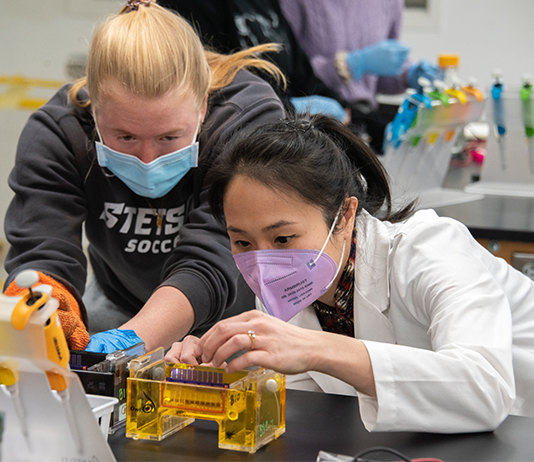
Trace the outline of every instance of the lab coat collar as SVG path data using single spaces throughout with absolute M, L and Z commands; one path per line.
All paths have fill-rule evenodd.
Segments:
M 390 268 L 389 262 L 391 242 L 389 223 L 382 222 L 363 210 L 357 219 L 357 245 L 356 252 L 354 294 L 354 311 L 355 337 L 362 340 L 369 340 L 390 343 L 396 343 L 396 338 L 392 324 L 387 315 L 390 302 L 389 272 Z M 308 329 L 322 330 L 314 308 L 310 306 L 296 315 L 289 322 Z
M 355 337 L 361 340 L 373 341 L 396 344 L 396 338 L 392 323 L 387 316 L 390 301 L 389 272 L 390 268 L 389 261 L 391 239 L 388 224 L 373 217 L 363 210 L 357 219 L 357 239 L 354 294 L 354 313 Z M 350 385 L 338 379 L 316 371 L 308 371 L 309 375 L 325 393 L 352 395 L 357 394 L 356 390 Z M 313 306 L 308 306 L 288 322 L 304 328 L 321 331 L 322 329 Z
M 357 242 L 355 268 L 355 289 L 358 293 L 360 298 L 363 298 L 373 305 L 381 312 L 385 311 L 389 305 L 390 288 L 389 285 L 389 269 L 390 235 L 387 226 L 379 220 L 373 217 L 367 212 L 363 210 L 357 219 Z
M 390 304 L 390 289 L 389 280 L 391 239 L 388 224 L 373 217 L 363 209 L 356 220 L 357 236 L 356 261 L 355 266 L 354 301 L 355 333 L 356 338 L 390 343 L 395 343 L 396 338 L 392 324 L 386 314 Z

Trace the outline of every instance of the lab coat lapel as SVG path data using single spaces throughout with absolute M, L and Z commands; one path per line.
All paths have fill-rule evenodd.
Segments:
M 363 210 L 357 220 L 357 240 L 354 294 L 354 307 L 355 337 L 364 340 L 369 340 L 390 343 L 396 343 L 396 338 L 392 323 L 386 315 L 390 302 L 389 269 L 390 236 L 386 224 L 373 217 Z
M 396 338 L 392 324 L 385 314 L 389 307 L 389 261 L 390 239 L 387 225 L 371 216 L 364 209 L 357 221 L 357 241 L 354 296 L 355 337 L 362 340 L 369 340 L 387 343 L 396 343 Z M 308 371 L 309 375 L 324 392 L 333 394 L 356 395 L 357 393 L 354 387 L 334 377 L 315 371 Z M 321 331 L 322 327 L 312 306 L 309 306 L 288 321 L 303 328 Z

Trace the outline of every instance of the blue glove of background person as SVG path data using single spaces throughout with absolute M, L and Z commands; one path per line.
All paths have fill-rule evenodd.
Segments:
M 85 351 L 101 353 L 111 353 L 118 350 L 128 348 L 143 341 L 133 330 L 127 330 L 113 329 L 92 335 Z
M 412 64 L 409 68 L 407 74 L 407 82 L 408 86 L 415 89 L 419 91 L 421 87 L 418 83 L 418 79 L 421 77 L 427 78 L 431 83 L 435 80 L 441 80 L 443 77 L 439 67 L 425 60 L 423 60 L 418 63 Z
M 395 40 L 385 40 L 359 50 L 355 50 L 347 54 L 347 65 L 354 79 L 359 81 L 364 73 L 380 75 L 381 76 L 392 76 L 399 75 L 402 71 L 403 65 L 407 58 L 410 48 Z
M 294 97 L 290 98 L 290 101 L 295 108 L 297 113 L 303 113 L 308 111 L 312 114 L 316 114 L 318 113 L 331 116 L 343 122 L 347 117 L 347 113 L 341 104 L 337 101 L 331 98 L 318 95 L 310 95 L 312 96 L 300 97 Z

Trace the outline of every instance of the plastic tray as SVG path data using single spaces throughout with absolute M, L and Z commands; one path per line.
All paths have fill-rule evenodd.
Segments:
M 88 401 L 92 409 L 93 413 L 99 424 L 101 431 L 107 441 L 108 434 L 111 414 L 113 410 L 115 405 L 118 403 L 118 399 L 113 397 L 106 397 L 104 396 L 87 394 Z

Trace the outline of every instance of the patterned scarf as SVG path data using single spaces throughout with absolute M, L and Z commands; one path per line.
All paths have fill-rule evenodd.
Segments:
M 318 300 L 311 305 L 314 307 L 320 323 L 324 331 L 345 335 L 350 337 L 354 337 L 354 306 L 353 308 L 354 294 L 353 288 L 354 282 L 354 276 L 356 249 L 356 230 L 354 228 L 349 258 L 345 267 L 334 294 L 335 307 L 329 306 Z

